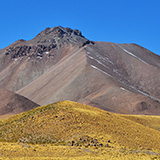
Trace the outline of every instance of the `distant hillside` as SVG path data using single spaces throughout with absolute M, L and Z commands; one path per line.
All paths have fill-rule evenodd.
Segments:
M 35 103 L 24 97 L 14 93 L 6 90 L 4 89 L 0 89 L 0 115 L 13 114 L 17 114 L 22 112 L 27 111 L 36 107 L 39 106 L 39 105 Z
M 115 114 L 89 106 L 74 102 L 68 101 L 64 101 L 44 106 L 36 108 L 32 110 L 19 114 L 0 123 L 0 141 L 16 142 L 31 143 L 35 144 L 38 143 L 51 143 L 57 145 L 80 146 L 95 146 L 99 147 L 101 146 L 114 148 L 115 147 L 123 147 L 135 149 L 143 149 L 156 150 L 160 149 L 160 132 L 153 128 L 143 124 L 138 123 L 127 118 L 119 114 Z M 141 116 L 141 118 L 145 119 L 145 116 Z M 150 117 L 154 120 L 154 116 Z

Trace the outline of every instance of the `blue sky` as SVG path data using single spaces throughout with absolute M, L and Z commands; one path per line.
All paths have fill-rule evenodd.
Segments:
M 160 0 L 136 0 L 132 1 L 128 0 L 64 0 L 24 0 L 26 1 L 18 0 L 6 0 L 4 1 L 0 0 L 0 48 L 3 48 L 14 42 L 19 39 L 29 40 L 35 37 L 39 32 L 43 30 L 47 27 L 54 27 L 60 25 L 64 27 L 70 27 L 73 29 L 79 29 L 85 37 L 91 40 L 96 41 L 102 41 L 120 43 L 135 43 L 140 45 L 160 55 Z

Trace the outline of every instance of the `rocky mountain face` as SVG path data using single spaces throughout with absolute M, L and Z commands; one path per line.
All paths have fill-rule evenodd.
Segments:
M 41 32 L 33 39 L 29 41 L 20 40 L 1 50 L 0 51 L 0 88 L 4 88 L 18 93 L 30 99 L 39 104 L 47 104 L 62 100 L 71 100 L 95 106 L 107 110 L 115 112 L 131 114 L 153 114 L 160 115 L 160 57 L 146 49 L 136 44 L 119 44 L 103 42 L 93 42 L 85 38 L 80 31 L 59 26 L 54 28 L 48 28 Z
M 40 33 L 33 39 L 29 41 L 19 40 L 13 44 L 0 51 L 0 87 L 6 86 L 4 87 L 8 89 L 15 92 L 28 84 L 44 73 L 46 71 L 58 62 L 67 52 L 71 52 L 72 48 L 81 47 L 86 44 L 93 43 L 83 37 L 80 31 L 76 30 L 72 30 L 69 28 L 63 28 L 59 26 L 59 27 L 52 28 L 48 28 L 43 31 Z
M 36 36 L 35 38 L 29 41 L 21 40 L 16 41 L 16 42 L 8 47 L 7 47 L 0 52 L 5 52 L 5 56 L 6 55 L 11 58 L 14 59 L 27 56 L 31 58 L 32 57 L 37 57 L 41 59 L 43 56 L 44 58 L 46 53 L 50 58 L 50 56 L 54 56 L 54 52 L 58 49 L 62 48 L 64 44 L 65 45 L 75 45 L 82 46 L 82 47 L 87 44 L 94 43 L 86 39 L 82 36 L 81 32 L 77 30 L 73 30 L 69 28 L 65 28 L 58 26 L 60 27 L 51 28 L 47 28 Z

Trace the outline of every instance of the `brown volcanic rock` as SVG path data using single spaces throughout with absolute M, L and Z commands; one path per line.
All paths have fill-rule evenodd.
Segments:
M 48 28 L 40 33 L 33 39 L 29 41 L 20 40 L 9 46 L 1 50 L 0 51 L 0 86 L 2 89 L 4 85 L 7 90 L 15 92 L 28 84 L 33 81 L 48 70 L 62 59 L 66 54 L 76 50 L 79 46 L 83 46 L 86 44 L 93 43 L 83 37 L 80 31 L 76 30 L 73 30 L 69 28 L 64 28 L 60 26 L 53 28 Z
M 99 42 L 91 48 L 88 48 L 88 59 L 89 63 L 100 69 L 105 72 L 106 72 L 119 81 L 128 85 L 136 89 L 154 97 L 158 99 L 160 99 L 160 91 L 159 93 L 160 87 L 160 58 L 159 56 L 154 54 L 148 50 L 140 46 L 133 44 L 119 44 L 109 43 Z
M 30 84 L 17 92 L 28 97 L 33 99 L 32 100 L 41 104 L 47 104 L 58 101 L 64 100 L 64 99 L 77 101 L 82 103 L 89 104 L 96 107 L 106 110 L 114 112 L 130 114 L 152 114 L 159 115 L 160 111 L 159 102 L 144 95 L 139 93 L 136 89 L 131 88 L 123 84 L 103 73 L 93 68 L 87 63 L 85 55 L 81 49 L 81 53 L 79 52 L 71 57 L 67 58 L 61 63 L 58 64 L 49 71 Z M 73 61 L 72 65 L 69 64 Z M 81 56 L 80 58 L 79 53 Z
M 22 112 L 27 111 L 36 107 L 39 106 L 39 105 L 35 103 L 24 97 L 9 91 L 8 91 L 4 89 L 0 89 L 0 115 L 11 114 L 17 114 Z
M 157 55 L 142 47 L 135 44 L 120 44 L 101 42 L 92 42 L 83 37 L 80 31 L 67 28 L 60 27 L 48 28 L 40 33 L 33 39 L 29 41 L 20 41 L 0 51 L 0 87 L 6 86 L 6 88 L 25 96 L 30 99 L 39 104 L 47 104 L 62 100 L 72 100 L 88 104 L 107 110 L 120 113 L 141 114 L 153 114 L 160 115 L 160 57 Z

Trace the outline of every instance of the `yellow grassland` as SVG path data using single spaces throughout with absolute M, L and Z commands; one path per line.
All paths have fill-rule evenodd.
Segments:
M 160 131 L 160 116 L 142 115 L 144 116 L 140 115 L 120 115 L 123 117 L 138 123 L 144 125 L 146 127 L 152 128 L 157 130 Z
M 83 147 L 65 146 L 56 146 L 49 144 L 38 144 L 36 145 L 19 143 L 0 142 L 0 159 L 3 160 L 69 160 L 120 160 L 156 160 L 160 159 L 160 155 L 154 152 L 142 150 L 129 150 L 122 148 L 104 148 L 106 147 L 97 148 L 91 147 L 87 148 Z
M 8 157 L 10 158 L 20 159 L 24 157 L 34 159 L 66 159 L 118 159 L 160 159 L 160 145 L 159 116 L 136 116 L 116 114 L 104 111 L 100 109 L 70 101 L 63 101 L 57 103 L 39 107 L 27 112 L 22 113 L 0 122 L 0 158 L 4 159 Z

